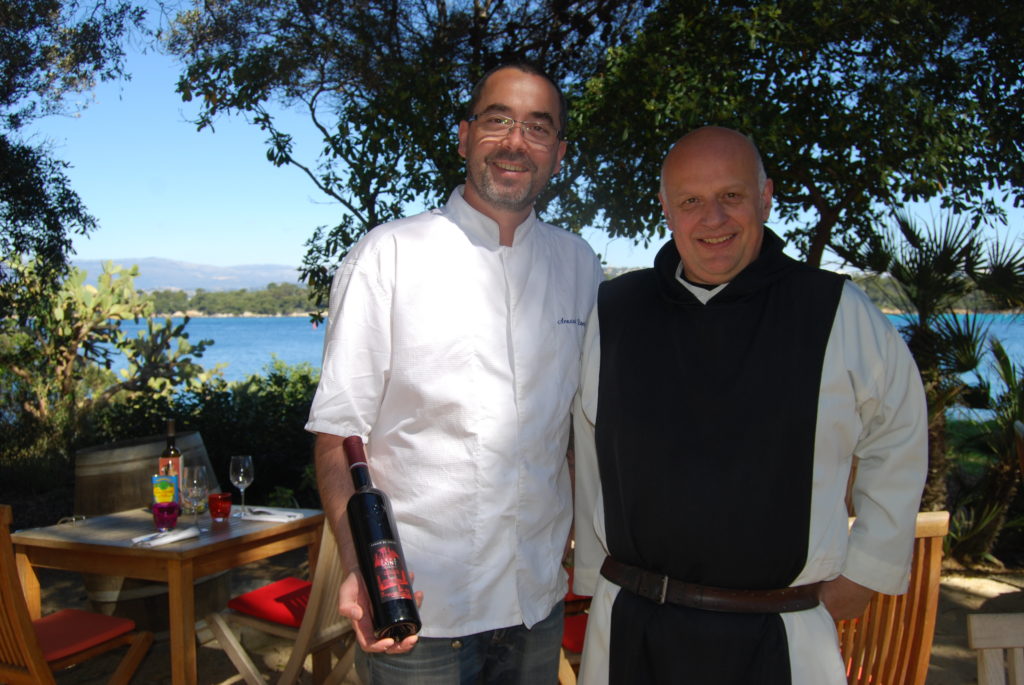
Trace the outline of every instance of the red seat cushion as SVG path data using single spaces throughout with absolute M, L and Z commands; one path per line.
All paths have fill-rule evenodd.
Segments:
M 308 604 L 311 586 L 311 582 L 294 577 L 287 577 L 231 599 L 228 603 L 229 608 L 242 613 L 283 625 L 298 628 L 301 622 Z
M 583 613 L 564 616 L 564 629 L 562 642 L 562 646 L 567 650 L 574 652 L 582 652 L 588 615 L 589 614 Z
M 129 632 L 135 629 L 135 623 L 129 619 L 74 609 L 64 609 L 32 621 L 44 658 L 48 661 L 54 661 L 80 652 Z

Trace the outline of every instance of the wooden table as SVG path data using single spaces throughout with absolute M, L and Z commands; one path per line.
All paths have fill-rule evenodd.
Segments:
M 31 616 L 37 619 L 41 613 L 40 587 L 34 566 L 108 575 L 123 576 L 168 583 L 169 627 L 172 682 L 176 685 L 193 685 L 197 682 L 196 661 L 194 582 L 202 577 L 305 546 L 309 549 L 311 564 L 315 562 L 324 519 L 322 511 L 301 509 L 302 518 L 287 522 L 261 522 L 234 518 L 222 523 L 212 522 L 207 514 L 199 517 L 201 527 L 210 529 L 201 536 L 150 548 L 133 546 L 130 539 L 154 530 L 151 513 L 143 508 L 63 524 L 17 531 L 12 535 L 19 573 Z M 179 520 L 179 526 L 191 525 L 191 516 L 187 515 Z

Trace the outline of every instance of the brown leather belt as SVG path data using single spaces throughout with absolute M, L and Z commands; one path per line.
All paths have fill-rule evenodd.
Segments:
M 811 609 L 819 604 L 818 594 L 820 583 L 770 590 L 746 590 L 719 588 L 682 582 L 616 561 L 609 556 L 605 559 L 600 571 L 602 576 L 626 590 L 659 604 L 669 603 L 698 609 L 722 612 L 749 613 L 784 613 Z

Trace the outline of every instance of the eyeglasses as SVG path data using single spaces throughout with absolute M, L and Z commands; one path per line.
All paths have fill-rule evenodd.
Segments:
M 507 135 L 518 125 L 526 141 L 539 147 L 551 147 L 559 138 L 560 133 L 550 124 L 543 122 L 518 121 L 508 117 L 492 113 L 470 115 L 465 121 L 470 122 L 477 121 L 481 130 L 485 134 L 495 136 Z

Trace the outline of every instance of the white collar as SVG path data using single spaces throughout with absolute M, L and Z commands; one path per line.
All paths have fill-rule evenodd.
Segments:
M 496 221 L 471 206 L 463 197 L 464 184 L 456 187 L 452 192 L 446 205 L 442 208 L 442 212 L 446 215 L 468 235 L 476 241 L 491 249 L 497 249 L 501 247 L 499 243 L 499 229 Z M 535 211 L 531 208 L 530 215 L 514 230 L 513 247 L 527 238 L 537 220 Z
M 688 290 L 703 304 L 707 304 L 710 300 L 727 286 L 729 282 L 723 283 L 711 289 L 704 288 L 693 284 L 686 280 L 683 275 L 682 261 L 676 268 L 675 278 L 680 283 Z

